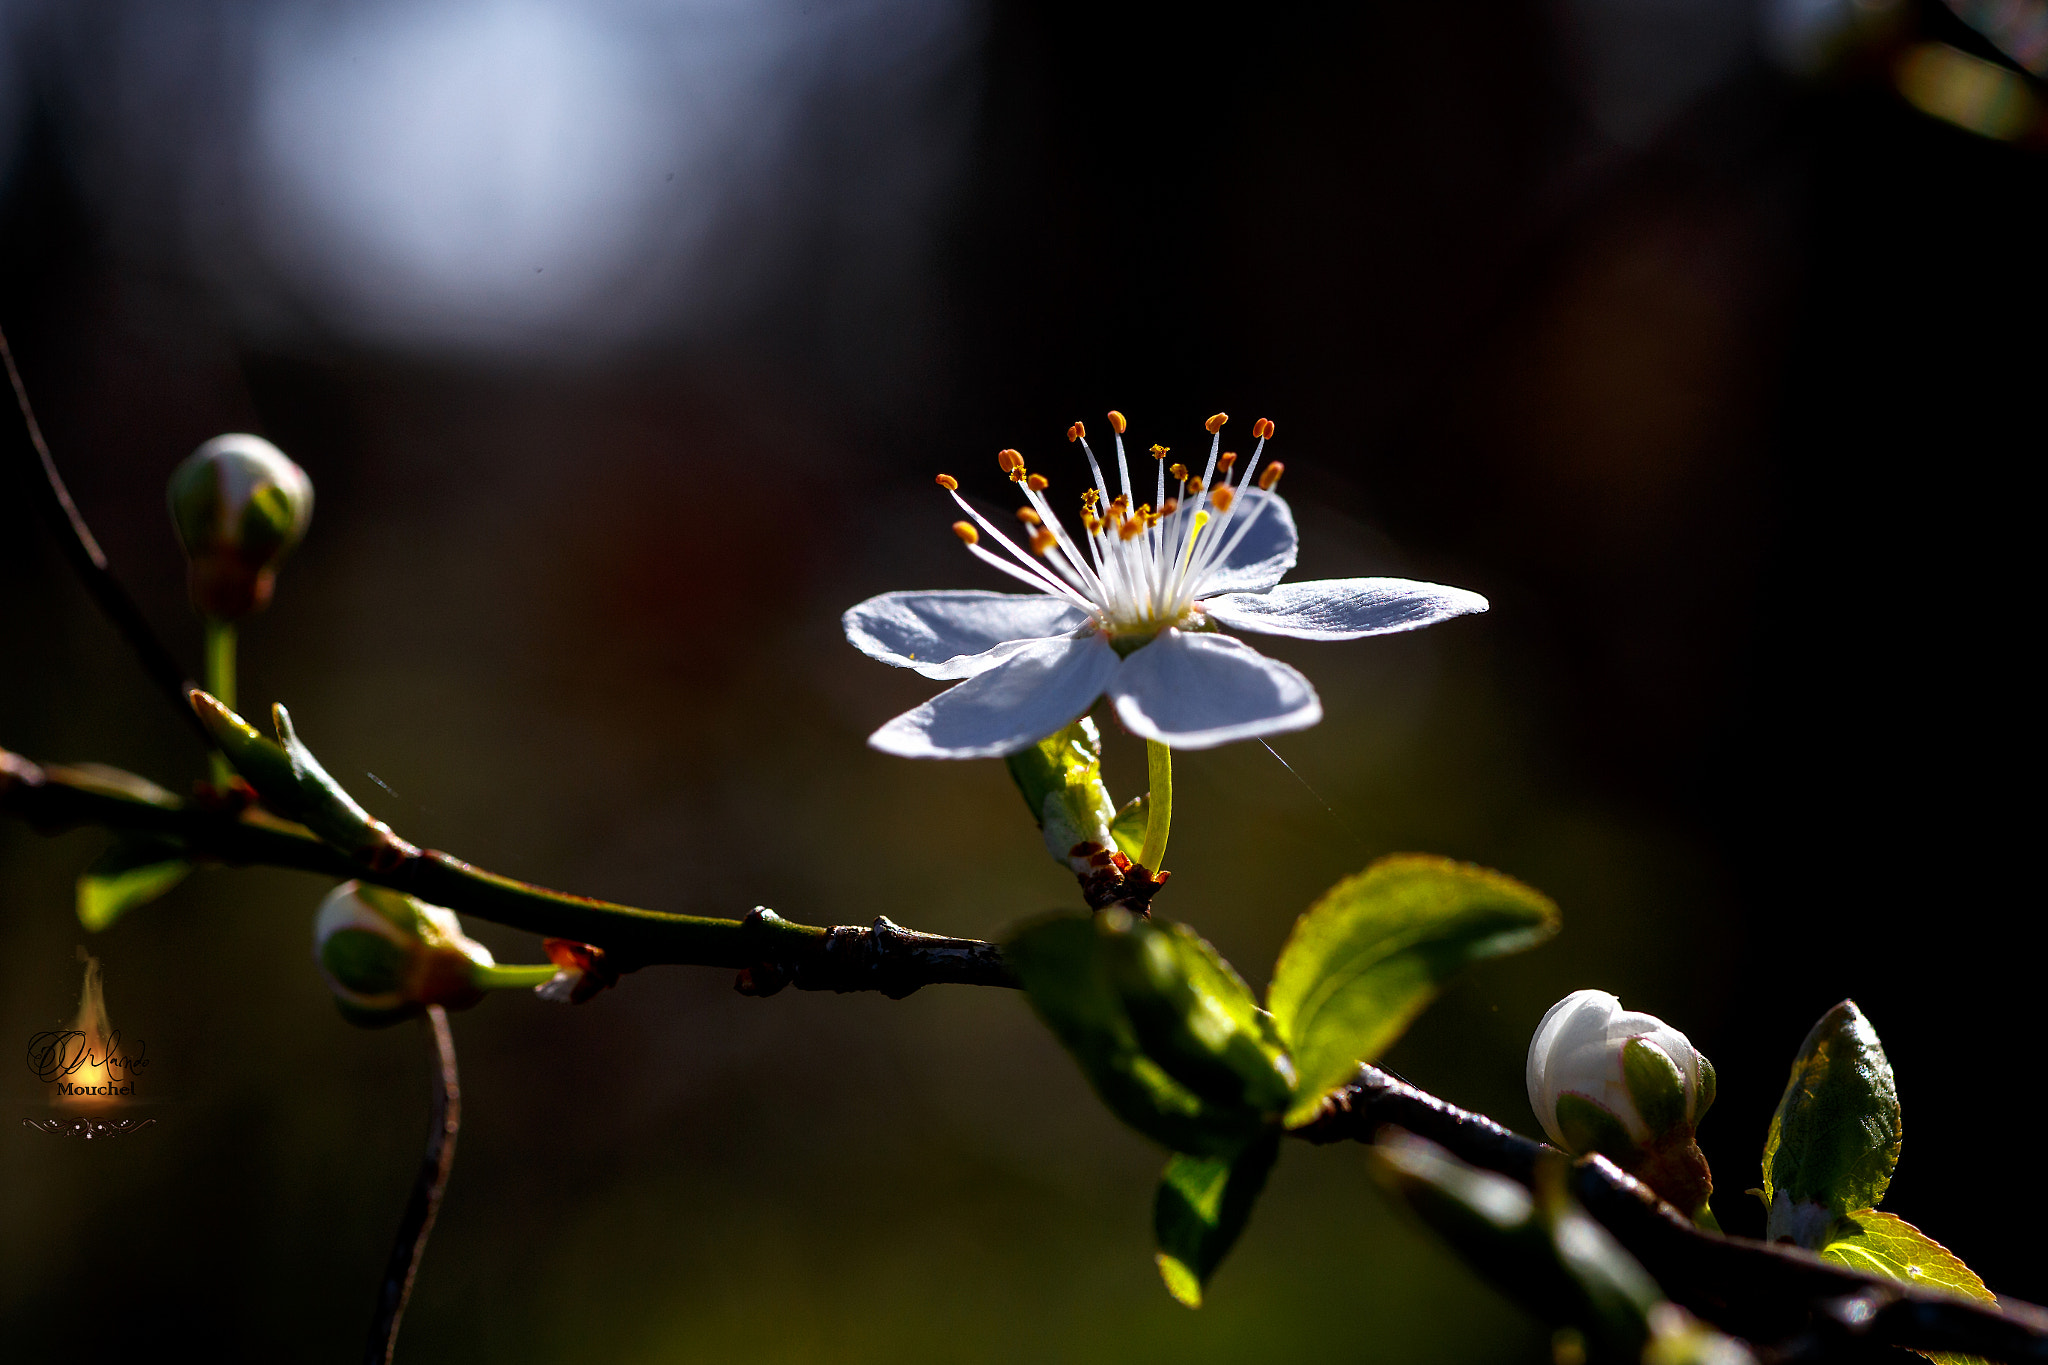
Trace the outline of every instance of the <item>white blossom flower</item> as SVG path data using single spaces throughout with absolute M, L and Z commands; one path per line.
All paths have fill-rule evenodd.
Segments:
M 1067 529 L 1048 502 L 1046 477 L 1028 471 L 1016 450 L 1000 451 L 998 464 L 1023 493 L 1019 543 L 961 498 L 952 477 L 937 477 L 968 517 L 953 526 L 970 553 L 1033 590 L 1022 594 L 975 590 L 891 592 L 870 599 L 844 613 L 849 642 L 875 659 L 959 684 L 882 726 L 868 740 L 877 749 L 908 757 L 973 758 L 1012 754 L 1066 726 L 1106 693 L 1131 732 L 1175 748 L 1194 749 L 1308 727 L 1322 718 L 1319 697 L 1300 671 L 1264 656 L 1218 627 L 1319 640 L 1344 640 L 1408 630 L 1488 608 L 1483 596 L 1461 589 L 1388 577 L 1281 583 L 1296 561 L 1297 531 L 1288 504 L 1273 490 L 1283 465 L 1258 466 L 1274 425 L 1262 418 L 1254 426 L 1256 447 L 1238 471 L 1236 454 L 1221 450 L 1222 413 L 1210 418 L 1208 463 L 1198 477 L 1156 445 L 1152 500 L 1134 491 L 1121 414 L 1111 413 L 1120 493 L 1114 495 L 1079 422 L 1067 434 L 1086 454 L 1093 483 L 1081 494 L 1080 536 Z

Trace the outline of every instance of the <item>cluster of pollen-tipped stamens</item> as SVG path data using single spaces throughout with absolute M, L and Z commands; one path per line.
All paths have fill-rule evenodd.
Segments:
M 1206 466 L 1198 478 L 1182 462 L 1168 463 L 1169 448 L 1155 444 L 1149 451 L 1157 464 L 1153 500 L 1144 503 L 1135 492 L 1123 439 L 1127 424 L 1121 412 L 1110 412 L 1120 490 L 1114 496 L 1079 421 L 1066 432 L 1086 456 L 1093 483 L 1081 492 L 1080 536 L 1068 531 L 1047 500 L 1048 479 L 1027 469 L 1022 453 L 1010 448 L 998 452 L 998 467 L 1022 492 L 1027 504 L 1016 511 L 1028 550 L 966 502 L 951 475 L 936 478 L 971 520 L 956 522 L 952 528 L 972 554 L 1034 588 L 1082 607 L 1110 634 L 1148 634 L 1188 622 L 1205 582 L 1249 533 L 1270 500 L 1244 496 L 1256 477 L 1257 488 L 1270 492 L 1284 468 L 1277 460 L 1259 469 L 1265 443 L 1274 435 L 1274 423 L 1261 417 L 1252 427 L 1256 445 L 1233 482 L 1239 455 L 1221 449 L 1221 430 L 1229 418 L 1219 412 L 1204 424 L 1212 438 Z M 984 531 L 1002 554 L 980 544 Z

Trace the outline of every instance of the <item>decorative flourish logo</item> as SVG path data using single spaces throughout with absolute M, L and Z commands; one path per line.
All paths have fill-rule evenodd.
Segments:
M 147 1066 L 146 1045 L 124 1046 L 119 1031 L 112 1027 L 106 1010 L 100 962 L 80 948 L 79 955 L 84 964 L 84 979 L 78 1011 L 69 1028 L 39 1032 L 29 1039 L 25 1061 L 38 1080 L 51 1085 L 50 1104 L 75 1111 L 72 1115 L 45 1120 L 23 1119 L 26 1127 L 88 1139 L 133 1131 L 154 1124 L 154 1119 L 109 1118 L 105 1112 L 135 1098 L 137 1077 Z

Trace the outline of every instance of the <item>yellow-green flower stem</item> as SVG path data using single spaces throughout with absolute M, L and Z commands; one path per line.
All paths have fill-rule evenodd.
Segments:
M 490 966 L 476 966 L 471 971 L 471 983 L 480 990 L 527 989 L 545 984 L 554 978 L 558 970 L 553 964 L 533 965 L 505 964 Z
M 1155 874 L 1160 871 L 1168 840 L 1172 808 L 1172 776 L 1171 749 L 1164 743 L 1147 739 L 1147 749 L 1150 789 L 1148 803 L 1149 817 L 1139 861 L 1144 867 Z
M 207 616 L 204 623 L 207 690 L 231 710 L 236 706 L 237 660 L 237 628 L 233 622 Z M 236 771 L 223 753 L 216 749 L 210 756 L 211 777 L 216 787 L 224 788 L 236 777 Z

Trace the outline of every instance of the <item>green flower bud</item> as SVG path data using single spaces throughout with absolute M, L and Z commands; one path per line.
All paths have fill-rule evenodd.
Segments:
M 1717 1080 L 1711 1064 L 1682 1033 L 1653 1016 L 1623 1009 L 1617 997 L 1605 992 L 1582 989 L 1548 1010 L 1532 1039 L 1525 1076 L 1531 1104 L 1551 1141 L 1574 1154 L 1600 1153 L 1647 1183 L 1663 1198 L 1698 1217 L 1711 1194 L 1711 1175 L 1695 1141 L 1695 1127 L 1714 1098 Z
M 490 950 L 465 935 L 454 912 L 381 887 L 352 881 L 336 886 L 321 903 L 314 924 L 314 957 L 346 1017 L 364 1025 L 380 1025 L 411 1017 L 429 1003 L 464 1009 L 482 999 L 481 973 L 496 966 Z
M 313 509 L 313 487 L 306 473 L 269 442 L 247 433 L 221 435 L 205 443 L 174 470 L 167 489 L 172 519 L 188 560 L 188 589 L 194 605 L 207 617 L 225 621 L 236 620 L 268 606 L 278 565 L 305 535 Z

